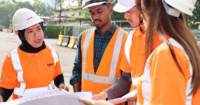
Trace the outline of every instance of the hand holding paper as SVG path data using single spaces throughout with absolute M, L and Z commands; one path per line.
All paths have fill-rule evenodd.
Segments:
M 92 99 L 93 100 L 106 100 L 106 99 L 108 96 L 106 92 L 101 92 L 101 93 L 93 96 Z
M 63 89 L 69 92 L 69 88 L 62 83 L 59 85 L 59 89 L 62 90 Z
M 129 93 L 120 98 L 112 99 L 114 100 L 110 100 L 108 101 L 114 104 L 122 103 L 128 100 L 128 99 L 136 99 L 137 97 L 137 90 L 133 90 L 135 91 L 132 91 Z M 132 101 L 133 100 L 131 100 L 131 101 Z

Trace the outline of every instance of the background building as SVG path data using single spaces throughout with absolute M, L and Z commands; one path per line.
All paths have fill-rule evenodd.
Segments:
M 70 26 L 90 26 L 91 19 L 87 18 L 84 17 L 82 11 L 81 13 L 82 9 L 83 8 L 68 8 L 70 9 L 54 10 L 53 11 L 53 16 L 51 16 L 51 19 L 49 21 L 50 24 L 59 24 L 59 19 L 61 22 L 61 24 L 67 26 L 65 25 Z M 61 15 L 60 17 L 60 13 L 61 11 Z

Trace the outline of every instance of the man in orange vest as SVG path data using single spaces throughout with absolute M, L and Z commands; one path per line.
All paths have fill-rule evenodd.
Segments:
M 119 67 L 121 60 L 121 50 L 123 46 L 125 43 L 126 36 L 127 36 L 125 31 L 120 28 L 114 23 L 111 22 L 111 17 L 113 10 L 112 5 L 111 7 L 112 0 L 86 0 L 85 3 L 84 8 L 88 8 L 89 10 L 90 16 L 93 22 L 96 27 L 85 31 L 80 35 L 78 42 L 77 49 L 78 47 L 76 58 L 74 63 L 73 74 L 70 80 L 70 84 L 73 85 L 74 91 L 74 92 L 78 92 L 82 91 L 87 92 L 92 92 L 93 95 L 98 94 L 111 86 L 121 77 L 121 72 Z
M 122 71 L 122 76 L 118 82 L 114 85 L 103 92 L 93 97 L 95 100 L 108 98 L 110 99 L 115 98 L 123 94 L 130 88 L 130 92 L 131 91 L 135 89 L 136 89 L 137 81 L 139 77 L 143 72 L 145 63 L 144 56 L 145 58 L 144 51 L 144 45 L 145 47 L 144 38 L 144 30 L 145 30 L 142 19 L 140 16 L 139 12 L 136 7 L 136 1 L 134 0 L 118 0 L 118 3 L 114 6 L 114 10 L 117 12 L 123 13 L 124 11 L 124 16 L 127 20 L 127 22 L 132 26 L 130 27 L 135 28 L 131 31 L 130 31 L 127 37 L 124 48 L 122 54 L 122 58 L 120 66 L 120 68 L 123 72 Z M 130 103 L 133 105 L 135 104 L 135 99 L 129 99 Z M 130 87 L 131 81 L 129 80 L 132 80 L 132 84 L 131 87 Z

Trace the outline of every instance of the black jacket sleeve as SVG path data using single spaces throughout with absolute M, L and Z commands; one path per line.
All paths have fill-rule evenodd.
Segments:
M 57 76 L 54 80 L 54 83 L 58 88 L 61 83 L 65 84 L 64 83 L 64 78 L 63 74 L 61 74 Z
M 14 89 L 10 89 L 0 88 L 0 94 L 3 98 L 5 103 L 7 101 L 13 92 Z

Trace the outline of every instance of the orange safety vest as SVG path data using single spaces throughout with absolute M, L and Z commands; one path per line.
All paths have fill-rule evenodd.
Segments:
M 94 59 L 93 57 L 94 51 L 94 40 L 95 34 L 94 30 L 96 30 L 94 28 L 85 31 L 82 37 L 81 43 L 82 57 L 82 91 L 87 92 L 92 92 L 93 95 L 98 94 L 104 90 L 108 88 L 118 80 L 121 76 L 121 74 L 119 66 L 120 60 L 121 60 L 120 55 L 122 45 L 124 36 L 126 35 L 125 31 L 119 28 L 116 30 L 105 51 L 99 66 L 96 73 L 94 73 L 94 67 L 93 63 Z
M 191 105 L 198 105 L 200 104 L 199 100 L 200 96 L 200 89 L 198 89 L 196 94 L 195 95 L 191 94 L 192 88 L 191 81 L 192 83 L 193 68 L 187 54 L 184 49 L 177 41 L 172 38 L 168 40 L 174 48 L 175 53 L 179 53 L 181 55 L 177 56 L 182 58 L 184 59 L 178 60 L 182 67 L 183 72 L 180 72 L 176 64 L 172 65 L 165 66 L 157 64 L 158 62 L 152 60 L 156 60 L 161 59 L 161 53 L 159 56 L 158 52 L 161 51 L 165 54 L 163 56 L 167 56 L 168 52 L 167 52 L 166 48 L 168 48 L 167 44 L 165 42 L 163 43 L 154 50 L 148 58 L 144 69 L 144 73 L 139 80 L 138 84 L 137 85 L 139 99 L 138 100 L 137 105 L 148 105 L 152 104 L 173 105 L 171 104 L 178 105 L 184 105 L 182 104 Z M 167 62 L 169 62 L 169 63 L 173 62 L 173 58 L 168 55 L 169 57 Z M 169 66 L 172 66 L 168 68 L 170 69 L 168 70 L 165 68 Z M 164 57 L 164 60 L 167 60 L 166 57 Z M 152 63 L 152 62 L 156 62 L 157 63 Z M 174 84 L 173 86 L 172 88 L 172 84 Z M 176 80 L 173 79 L 176 78 Z M 162 69 L 164 68 L 165 70 Z
M 16 96 L 17 94 L 20 99 L 21 97 L 31 95 L 35 93 L 41 92 L 55 88 L 54 87 L 54 81 L 52 80 L 50 84 L 49 82 L 49 85 L 45 87 L 41 87 L 37 88 L 26 89 L 26 82 L 24 80 L 23 76 L 23 72 L 22 65 L 21 65 L 19 56 L 18 51 L 16 48 L 15 50 L 14 50 L 11 52 L 10 53 L 14 69 L 16 70 L 18 74 L 17 75 L 17 79 L 20 83 L 20 87 L 19 88 L 17 87 L 14 88 L 14 93 Z M 55 66 L 58 61 L 58 56 L 55 49 L 51 47 L 49 47 L 51 51 L 52 55 L 54 59 L 54 63 L 56 64 L 54 64 Z M 37 54 L 36 55 L 37 57 Z
M 129 64 L 130 65 L 131 65 L 130 60 L 130 51 L 132 43 L 132 38 L 134 34 L 135 30 L 131 31 L 128 35 L 125 45 L 125 49 L 124 50 L 126 58 Z M 135 89 L 137 85 L 137 81 L 139 80 L 139 77 L 134 77 L 132 76 L 132 85 L 134 89 Z M 133 71 L 132 69 L 131 76 L 132 74 L 133 76 Z
M 137 29 L 132 29 L 134 30 L 130 31 L 127 37 L 124 49 L 124 53 L 125 55 L 124 57 L 126 58 L 128 65 L 129 63 L 129 67 L 134 67 L 130 64 L 134 62 L 131 62 L 131 55 L 135 55 L 133 56 L 132 57 L 134 57 L 135 60 L 136 58 L 135 56 L 140 56 L 140 59 L 138 59 L 137 59 L 137 63 L 138 61 L 139 60 L 141 61 L 141 57 L 142 57 L 141 55 L 142 55 L 142 53 L 144 58 L 144 52 L 143 52 L 140 54 L 139 55 L 131 53 L 131 48 L 135 48 L 133 49 L 135 53 L 135 49 L 137 48 L 137 52 L 141 52 L 139 48 L 140 47 L 145 48 L 143 47 L 141 46 L 144 46 L 144 44 L 140 44 L 141 42 L 141 40 L 139 40 L 140 35 L 143 35 L 142 39 L 143 37 L 144 39 L 144 35 L 141 33 L 140 28 L 139 26 Z M 131 72 L 132 81 L 132 85 L 130 89 L 130 92 L 136 89 L 138 80 L 139 80 L 139 77 L 135 76 L 139 74 L 137 73 L 141 73 L 142 72 L 140 71 L 144 69 L 138 69 L 139 66 L 142 66 L 141 64 L 143 63 L 141 62 L 138 63 L 138 64 L 134 64 L 136 63 L 133 64 L 138 66 L 136 70 L 135 68 L 134 70 L 131 68 L 132 69 Z M 129 101 L 129 105 L 134 105 L 137 103 L 134 101 Z M 133 41 L 135 41 L 134 44 L 137 43 L 134 47 L 133 45 Z M 136 46 L 138 47 L 135 47 Z

